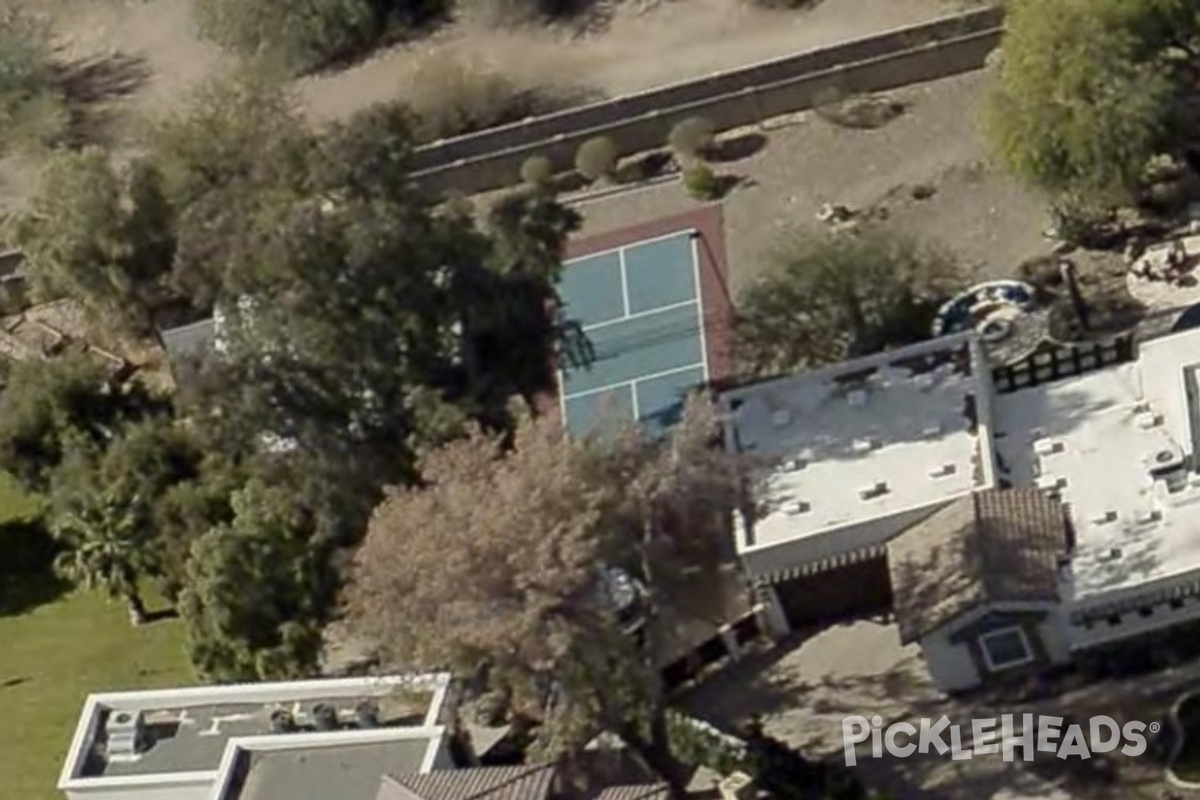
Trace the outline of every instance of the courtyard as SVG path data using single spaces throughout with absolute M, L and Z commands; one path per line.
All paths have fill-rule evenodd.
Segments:
M 767 651 L 753 653 L 691 691 L 684 700 L 692 714 L 730 731 L 758 717 L 768 733 L 809 754 L 843 762 L 842 720 L 850 716 L 882 716 L 883 724 L 946 717 L 968 731 L 972 720 L 1028 713 L 1084 720 L 1106 714 L 1122 725 L 1132 720 L 1163 723 L 1173 702 L 1200 677 L 1200 662 L 1187 663 L 1146 675 L 1089 682 L 1070 675 L 1061 682 L 1061 692 L 1034 700 L 1015 694 L 982 694 L 958 698 L 944 695 L 932 685 L 917 645 L 900 646 L 896 626 L 886 619 L 862 620 L 796 636 Z M 978 755 L 968 760 L 952 760 L 950 754 L 871 758 L 869 744 L 859 745 L 857 770 L 867 785 L 887 790 L 898 800 L 1156 800 L 1167 786 L 1152 735 L 1145 755 L 1133 758 L 1114 753 L 1067 761 L 1040 751 L 1033 762 L 1005 762 L 1001 756 Z

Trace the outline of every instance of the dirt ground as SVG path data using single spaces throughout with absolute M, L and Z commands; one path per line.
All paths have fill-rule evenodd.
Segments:
M 299 81 L 305 101 L 316 117 L 339 116 L 369 103 L 398 96 L 422 60 L 448 52 L 516 73 L 528 72 L 541 79 L 551 75 L 585 83 L 609 95 L 645 89 L 931 19 L 958 10 L 962 5 L 951 0 L 825 0 L 802 12 L 760 11 L 738 0 L 601 0 L 585 32 L 574 26 L 501 31 L 465 19 L 424 38 L 385 49 L 364 62 L 340 72 Z M 190 19 L 189 0 L 39 0 L 38 8 L 51 7 L 68 52 L 77 57 L 118 51 L 145 60 L 152 76 L 134 98 L 138 106 L 155 109 L 171 105 L 186 88 L 230 61 L 218 49 L 195 38 Z
M 733 292 L 754 278 L 768 253 L 784 232 L 796 227 L 819 227 L 816 215 L 825 202 L 862 208 L 881 203 L 888 209 L 890 225 L 950 249 L 964 269 L 964 280 L 1008 276 L 1021 261 L 1048 252 L 1050 244 L 1041 235 L 1050 223 L 1043 204 L 987 162 L 987 150 L 977 124 L 979 103 L 991 76 L 983 70 L 906 88 L 890 95 L 908 104 L 907 112 L 878 130 L 839 128 L 812 112 L 797 115 L 780 128 L 770 123 L 759 128 L 766 144 L 746 158 L 717 166 L 719 172 L 744 179 L 723 201 Z M 629 225 L 638 220 L 679 212 L 695 205 L 675 181 L 577 205 L 585 218 L 584 236 Z M 928 199 L 914 200 L 911 189 L 919 185 L 936 190 Z
M 600 0 L 586 26 L 500 30 L 464 19 L 448 25 L 423 38 L 384 49 L 345 70 L 297 80 L 298 95 L 314 121 L 340 117 L 371 103 L 403 96 L 424 64 L 431 59 L 453 58 L 508 74 L 519 85 L 559 84 L 580 87 L 608 96 L 645 89 L 931 19 L 962 9 L 962 0 L 822 0 L 807 10 L 774 12 L 755 9 L 743 0 Z M 62 61 L 77 66 L 119 67 L 121 86 L 99 99 L 114 120 L 105 134 L 109 144 L 118 148 L 136 138 L 145 117 L 168 112 L 196 83 L 234 67 L 234 60 L 194 34 L 189 0 L 9 0 L 50 16 L 58 36 Z M 0 211 L 20 203 L 36 181 L 37 165 L 11 157 L 0 161 Z
M 1135 679 L 1101 681 L 1036 703 L 1012 703 L 985 697 L 963 700 L 946 697 L 931 684 L 917 645 L 901 646 L 895 625 L 865 620 L 829 628 L 808 638 L 788 641 L 768 652 L 751 655 L 694 690 L 684 701 L 693 714 L 728 730 L 758 715 L 770 734 L 781 738 L 810 756 L 844 760 L 841 720 L 849 716 L 882 716 L 884 725 L 905 720 L 917 726 L 923 718 L 935 720 L 944 715 L 964 729 L 963 748 L 969 748 L 970 720 L 1028 713 L 1085 719 L 1108 714 L 1121 724 L 1134 719 L 1148 723 L 1162 720 L 1180 692 L 1194 685 L 1200 665 L 1194 663 Z M 858 751 L 856 769 L 868 786 L 887 789 L 896 800 L 1154 800 L 1165 786 L 1161 767 L 1148 752 L 1145 756 L 1097 755 L 1086 761 L 1060 759 L 1042 752 L 1030 763 L 986 755 L 959 761 L 933 753 L 901 759 L 890 756 L 871 758 L 869 745 L 863 744 Z

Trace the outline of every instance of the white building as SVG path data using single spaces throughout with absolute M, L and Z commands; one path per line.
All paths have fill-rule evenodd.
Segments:
M 990 374 L 978 343 L 971 335 L 960 335 L 722 393 L 719 401 L 726 418 L 726 446 L 767 460 L 772 464 L 761 490 L 759 516 L 753 527 L 737 526 L 737 551 L 747 570 L 793 625 L 889 605 L 885 545 L 893 537 L 951 501 L 996 484 L 991 441 Z
M 1068 661 L 1073 653 L 1200 617 L 1200 464 L 1195 457 L 1200 436 L 1200 331 L 1190 331 L 1143 343 L 1134 360 L 1011 391 L 997 392 L 985 359 L 970 336 L 947 338 L 803 375 L 724 393 L 728 446 L 775 457 L 767 476 L 767 501 L 753 530 L 739 532 L 737 545 L 745 566 L 788 622 L 800 624 L 871 610 L 894 610 L 903 638 L 921 643 L 935 680 L 946 689 L 969 688 L 995 674 Z
M 420 774 L 452 766 L 442 712 L 450 676 L 435 674 L 198 687 L 90 695 L 85 704 L 57 786 L 71 800 L 259 800 L 276 797 L 301 776 L 308 786 L 319 787 L 323 781 L 338 779 L 336 795 L 352 800 L 346 789 L 347 773 L 358 777 L 367 798 L 372 798 L 383 774 Z

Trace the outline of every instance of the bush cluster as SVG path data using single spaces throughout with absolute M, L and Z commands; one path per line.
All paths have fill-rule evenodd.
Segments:
M 545 113 L 570 105 L 577 99 L 578 91 L 573 88 L 523 85 L 507 76 L 484 65 L 453 57 L 443 57 L 426 61 L 413 75 L 412 88 L 405 98 L 418 118 L 416 136 L 419 141 L 431 141 L 465 134 L 521 120 L 527 117 Z
M 686 192 L 695 199 L 706 201 L 718 199 L 721 194 L 721 180 L 707 164 L 697 164 L 686 169 L 683 174 L 683 180 Z
M 675 125 L 670 132 L 668 139 L 668 143 L 672 151 L 679 157 L 686 159 L 700 159 L 712 147 L 715 137 L 715 125 L 709 120 L 702 117 L 692 117 L 683 120 Z
M 612 139 L 602 136 L 597 136 L 583 142 L 577 151 L 575 161 L 576 170 L 584 177 L 590 180 L 597 180 L 603 178 L 610 179 L 615 177 L 620 154 L 617 145 Z
M 53 46 L 48 28 L 37 19 L 19 11 L 11 9 L 0 13 L 0 127 L 4 132 L 4 146 L 19 145 L 52 145 L 65 134 L 69 126 L 70 118 L 65 96 L 59 83 L 53 57 Z
M 400 3 L 384 2 L 380 0 L 194 0 L 194 10 L 197 26 L 202 35 L 229 50 L 245 56 L 262 56 L 278 63 L 289 70 L 299 72 L 315 69 L 339 60 L 360 56 L 379 43 L 390 27 L 421 22 L 444 11 L 439 0 L 412 0 Z

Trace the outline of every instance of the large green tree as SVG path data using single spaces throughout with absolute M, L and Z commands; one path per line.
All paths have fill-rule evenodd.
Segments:
M 321 642 L 320 615 L 334 588 L 331 564 L 321 544 L 314 539 L 311 515 L 290 489 L 253 480 L 233 496 L 233 520 L 210 530 L 194 543 L 187 568 L 187 581 L 179 601 L 179 610 L 188 625 L 192 661 L 204 676 L 219 680 L 277 679 L 303 676 L 315 669 Z
M 15 476 L 29 492 L 44 493 L 49 489 L 53 474 L 70 454 L 81 451 L 90 455 L 102 452 L 124 423 L 164 408 L 162 401 L 150 395 L 137 382 L 122 385 L 112 382 L 102 366 L 84 356 L 68 355 L 48 361 L 26 361 L 13 366 L 0 393 L 0 468 Z
M 397 664 L 455 668 L 486 677 L 489 687 L 510 696 L 513 706 L 540 720 L 539 744 L 555 755 L 579 750 L 600 731 L 611 731 L 679 788 L 682 780 L 666 745 L 666 703 L 654 657 L 665 629 L 655 622 L 667 607 L 679 608 L 689 569 L 697 569 L 703 586 L 718 564 L 726 524 L 741 502 L 745 478 L 741 462 L 713 444 L 718 425 L 711 406 L 694 401 L 666 440 L 653 440 L 631 430 L 613 440 L 576 440 L 564 436 L 559 419 L 524 419 L 509 445 L 479 430 L 434 451 L 422 462 L 423 486 L 392 489 L 374 516 L 366 539 L 357 555 L 347 598 L 350 626 Z M 641 641 L 628 633 L 630 606 L 614 601 L 613 567 L 634 578 L 640 589 L 629 598 L 647 623 Z
M 765 272 L 738 297 L 735 334 L 739 368 L 748 375 L 770 376 L 859 356 L 926 338 L 937 303 L 948 295 L 955 283 L 954 263 L 941 251 L 902 234 L 874 225 L 847 232 L 798 232 L 787 235 L 768 257 Z
M 331 128 L 305 151 L 305 164 L 288 182 L 238 195 L 220 209 L 239 208 L 236 220 L 221 209 L 215 226 L 196 215 L 181 236 L 181 260 L 195 254 L 225 266 L 221 312 L 226 400 L 245 431 L 269 432 L 295 444 L 298 457 L 309 459 L 313 475 L 352 477 L 370 494 L 388 482 L 411 479 L 413 448 L 456 434 L 468 418 L 503 427 L 510 396 L 532 398 L 551 384 L 549 366 L 558 335 L 551 313 L 566 235 L 578 224 L 578 217 L 544 194 L 507 197 L 483 223 L 448 212 L 413 189 L 409 179 L 411 123 L 403 109 L 382 106 Z
M 41 183 L 27 210 L 14 219 L 11 230 L 14 241 L 25 253 L 25 267 L 36 293 L 43 299 L 74 297 L 103 322 L 144 332 L 162 279 L 169 273 L 174 248 L 170 210 L 156 170 L 140 160 L 118 171 L 112 164 L 107 153 L 97 147 L 58 153 L 43 170 Z
M 1078 203 L 1113 204 L 1130 199 L 1155 155 L 1178 155 L 1200 166 L 1200 149 L 1196 144 L 1200 118 L 1200 10 L 1188 0 L 1015 0 L 1009 3 L 999 79 L 989 94 L 984 125 L 998 155 L 1015 175 L 1034 186 Z
M 132 502 L 122 495 L 120 487 L 104 486 L 93 483 L 90 492 L 77 495 L 72 503 L 56 509 L 51 517 L 50 531 L 63 548 L 55 561 L 55 569 L 60 575 L 85 588 L 102 590 L 111 597 L 123 599 L 128 605 L 131 621 L 138 625 L 145 620 L 146 609 L 139 590 L 138 580 L 147 570 L 153 543 L 149 531 L 139 523 L 136 513 L 138 498 L 134 497 Z

